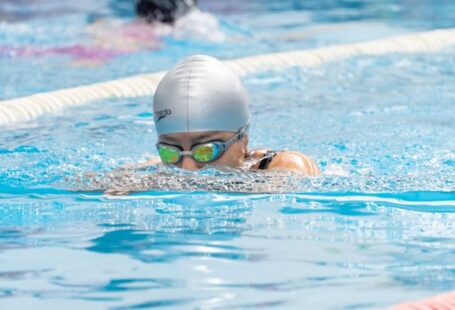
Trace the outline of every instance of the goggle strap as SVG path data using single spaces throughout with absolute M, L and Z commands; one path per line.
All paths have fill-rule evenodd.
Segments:
M 229 147 L 236 142 L 240 140 L 245 136 L 245 132 L 249 126 L 249 121 L 248 124 L 243 127 L 230 139 L 221 145 L 223 149 L 223 151 Z

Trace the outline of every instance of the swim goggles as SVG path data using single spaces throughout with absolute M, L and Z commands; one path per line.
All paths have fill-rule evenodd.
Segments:
M 210 141 L 205 143 L 193 145 L 190 151 L 185 151 L 180 147 L 160 142 L 156 146 L 162 162 L 166 164 L 176 164 L 180 162 L 183 156 L 191 156 L 196 161 L 200 163 L 208 163 L 214 161 L 222 156 L 224 153 L 231 145 L 240 140 L 246 135 L 247 130 L 249 123 L 243 127 L 232 137 L 226 141 Z

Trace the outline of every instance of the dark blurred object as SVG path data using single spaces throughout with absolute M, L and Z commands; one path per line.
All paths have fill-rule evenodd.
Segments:
M 172 24 L 180 17 L 184 15 L 196 7 L 196 0 L 137 0 L 136 5 L 136 10 L 139 16 L 144 17 L 148 22 L 152 22 L 157 21 L 164 23 Z

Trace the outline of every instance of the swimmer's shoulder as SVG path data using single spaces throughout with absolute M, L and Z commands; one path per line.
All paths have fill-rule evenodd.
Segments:
M 252 169 L 261 170 L 290 170 L 310 176 L 315 176 L 320 175 L 320 171 L 313 159 L 302 153 L 294 151 L 270 151 L 262 149 L 249 151 L 248 157 L 256 162 L 252 167 Z

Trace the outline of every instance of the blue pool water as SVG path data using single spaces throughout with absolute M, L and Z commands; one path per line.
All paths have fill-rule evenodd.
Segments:
M 268 188 L 267 193 L 235 193 L 231 174 L 216 175 L 217 184 L 229 191 L 206 192 L 205 172 L 192 176 L 200 181 L 187 188 L 165 179 L 156 189 L 116 198 L 94 191 L 73 192 L 80 185 L 75 177 L 86 171 L 104 171 L 155 155 L 151 98 L 109 100 L 44 116 L 35 121 L 0 129 L 0 308 L 99 309 L 171 308 L 176 309 L 375 309 L 455 289 L 455 49 L 447 49 L 437 53 L 354 58 L 309 69 L 293 68 L 256 74 L 243 79 L 250 95 L 252 115 L 251 147 L 301 150 L 316 160 L 325 176 L 313 179 L 285 178 L 285 185 Z M 94 18 L 125 21 L 133 17 L 127 1 L 47 1 L 43 4 L 25 0 L 0 2 L 0 98 L 4 99 L 140 73 L 169 68 L 175 61 L 189 54 L 202 52 L 225 58 L 346 43 L 444 27 L 455 27 L 453 3 L 425 1 L 233 1 L 225 2 L 201 0 L 201 6 L 217 17 L 226 38 L 223 42 L 165 36 L 159 49 L 130 52 L 96 65 L 79 63 L 70 55 L 20 55 L 23 46 L 49 48 L 89 43 L 86 27 Z

